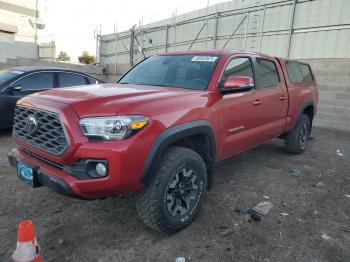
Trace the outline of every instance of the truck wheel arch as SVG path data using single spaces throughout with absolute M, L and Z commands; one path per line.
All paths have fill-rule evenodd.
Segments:
M 168 147 L 186 139 L 199 135 L 205 137 L 208 144 L 209 142 L 209 152 L 207 152 L 211 155 L 206 157 L 202 155 L 205 152 L 198 152 L 204 159 L 205 163 L 206 162 L 208 174 L 211 170 L 211 168 L 214 163 L 216 159 L 216 143 L 213 129 L 211 125 L 208 121 L 204 120 L 200 120 L 196 121 L 193 121 L 177 125 L 169 128 L 160 133 L 153 143 L 150 149 L 141 174 L 141 182 L 145 183 L 149 179 L 154 164 L 157 160 L 157 156 L 160 156 Z
M 311 127 L 314 115 L 314 102 L 310 101 L 308 101 L 303 104 L 295 120 L 293 126 L 294 129 L 297 124 L 299 118 L 300 120 L 301 115 L 305 113 L 309 116 L 311 123 Z

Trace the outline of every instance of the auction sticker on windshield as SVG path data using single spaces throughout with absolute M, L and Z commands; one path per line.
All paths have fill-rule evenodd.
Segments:
M 191 60 L 191 61 L 204 62 L 215 62 L 218 57 L 214 56 L 194 56 Z

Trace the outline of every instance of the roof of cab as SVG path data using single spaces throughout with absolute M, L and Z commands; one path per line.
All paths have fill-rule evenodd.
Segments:
M 265 55 L 260 53 L 247 51 L 241 50 L 234 50 L 230 49 L 226 50 L 218 49 L 213 49 L 209 50 L 194 50 L 180 51 L 176 51 L 164 53 L 159 54 L 162 55 L 225 55 L 225 54 L 229 55 L 237 53 L 241 54 L 260 55 L 267 56 Z
M 21 67 L 17 67 L 7 68 L 7 70 L 11 70 L 24 72 L 41 71 L 52 70 L 63 71 L 76 72 L 80 73 L 85 74 L 84 72 L 80 72 L 80 71 L 63 68 L 57 67 L 39 66 L 19 66 Z

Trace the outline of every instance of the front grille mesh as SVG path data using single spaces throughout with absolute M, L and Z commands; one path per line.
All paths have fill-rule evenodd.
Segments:
M 15 113 L 13 131 L 13 135 L 24 142 L 40 149 L 47 152 L 55 155 L 59 155 L 65 152 L 69 145 L 64 128 L 59 118 L 58 114 L 41 110 L 19 106 L 16 106 Z M 36 132 L 32 133 L 28 132 L 26 127 L 28 116 L 34 116 L 37 121 L 38 127 Z

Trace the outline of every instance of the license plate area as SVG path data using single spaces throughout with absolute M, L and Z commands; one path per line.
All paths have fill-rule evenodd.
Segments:
M 28 185 L 31 187 L 38 187 L 39 185 L 37 181 L 37 174 L 36 169 L 38 169 L 34 167 L 18 161 L 17 164 L 17 176 Z

